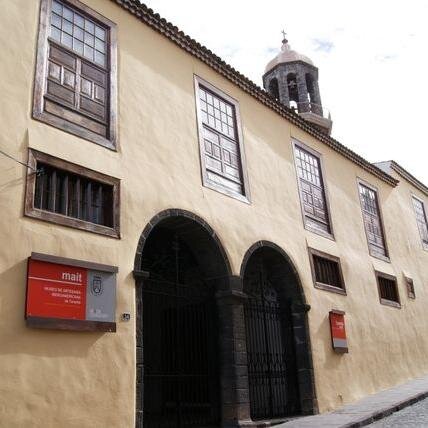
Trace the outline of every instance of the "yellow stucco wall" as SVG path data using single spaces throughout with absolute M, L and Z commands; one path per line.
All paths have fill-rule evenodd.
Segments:
M 26 169 L 0 155 L 0 427 L 130 427 L 134 425 L 135 399 L 135 285 L 132 275 L 136 246 L 141 232 L 154 215 L 167 208 L 187 209 L 205 219 L 220 237 L 235 274 L 239 273 L 244 254 L 254 242 L 265 239 L 274 242 L 287 252 L 297 267 L 310 305 L 309 319 L 318 402 L 321 413 L 427 372 L 428 341 L 424 333 L 428 327 L 427 307 L 428 253 L 422 249 L 410 197 L 412 190 L 428 203 L 427 198 L 404 181 L 395 189 L 355 165 L 262 105 L 234 85 L 114 4 L 104 0 L 85 0 L 86 4 L 118 24 L 119 148 L 114 152 L 31 119 L 31 112 L 39 2 L 35 0 L 0 0 L 2 12 L 0 78 L 0 148 L 25 162 L 30 147 L 121 179 L 121 240 L 110 238 L 23 217 Z M 24 323 L 26 260 L 31 251 L 119 266 L 116 315 L 129 310 L 132 315 L 131 323 L 118 322 L 117 334 L 79 333 L 30 329 Z M 239 101 L 252 204 L 246 204 L 202 186 L 197 131 L 193 77 L 195 73 Z M 322 154 L 335 241 L 318 236 L 303 228 L 292 149 L 291 138 L 296 138 Z M 357 189 L 357 176 L 378 187 L 391 264 L 369 257 Z M 307 246 L 340 256 L 348 295 L 338 295 L 313 288 Z M 327 312 L 333 308 L 345 311 L 350 353 L 338 356 L 331 349 Z M 380 305 L 373 268 L 397 275 L 402 309 Z M 415 280 L 416 301 L 407 298 L 402 271 L 409 272 Z

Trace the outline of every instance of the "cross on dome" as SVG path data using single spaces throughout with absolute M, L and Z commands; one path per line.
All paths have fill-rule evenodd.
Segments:
M 285 45 L 287 45 L 288 41 L 286 37 L 287 34 L 284 29 L 281 32 L 283 37 L 282 40 L 283 47 Z

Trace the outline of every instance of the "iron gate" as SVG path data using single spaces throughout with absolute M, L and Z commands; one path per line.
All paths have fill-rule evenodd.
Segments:
M 219 426 L 219 388 L 217 354 L 217 316 L 213 292 L 203 280 L 203 276 L 190 252 L 176 237 L 168 248 L 152 255 L 150 274 L 151 279 L 145 281 L 143 289 L 143 365 L 144 399 L 143 419 L 145 428 L 208 427 Z
M 249 298 L 245 305 L 245 314 L 250 401 L 251 416 L 253 420 L 278 418 L 296 413 L 297 392 L 292 329 L 290 312 L 285 304 L 280 304 L 281 299 L 273 284 L 269 281 L 264 263 L 260 262 L 245 279 L 244 287 Z

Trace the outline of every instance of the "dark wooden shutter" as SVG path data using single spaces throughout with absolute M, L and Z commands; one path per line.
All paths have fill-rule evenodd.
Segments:
M 331 231 L 326 203 L 325 193 L 319 158 L 296 145 L 295 150 L 297 168 L 302 205 L 305 218 L 305 223 L 315 228 L 325 232 L 330 233 Z
M 49 54 L 44 109 L 48 112 L 103 136 L 107 136 L 108 126 L 108 113 L 107 109 L 108 91 L 108 73 L 86 62 L 74 54 L 50 42 L 49 47 Z
M 383 227 L 381 221 L 376 191 L 360 183 L 359 188 L 362 210 L 363 219 L 367 237 L 370 252 L 375 255 L 387 256 L 383 231 Z
M 108 137 L 109 123 L 109 83 L 110 73 L 107 54 L 108 50 L 108 30 L 89 17 L 62 2 L 53 0 L 50 18 L 50 27 L 48 40 L 47 77 L 44 96 L 44 111 L 54 115 L 104 137 Z

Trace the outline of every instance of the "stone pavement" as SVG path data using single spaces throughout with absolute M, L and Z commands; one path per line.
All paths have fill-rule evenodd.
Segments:
M 386 417 L 394 412 L 428 397 L 428 376 L 424 376 L 395 387 L 366 397 L 352 404 L 343 407 L 335 411 L 325 414 L 298 418 L 276 426 L 275 428 L 352 428 L 365 426 L 379 419 Z
M 370 428 L 424 428 L 428 427 L 428 398 L 425 399 L 417 403 L 407 407 L 385 418 L 375 422 L 367 427 Z

